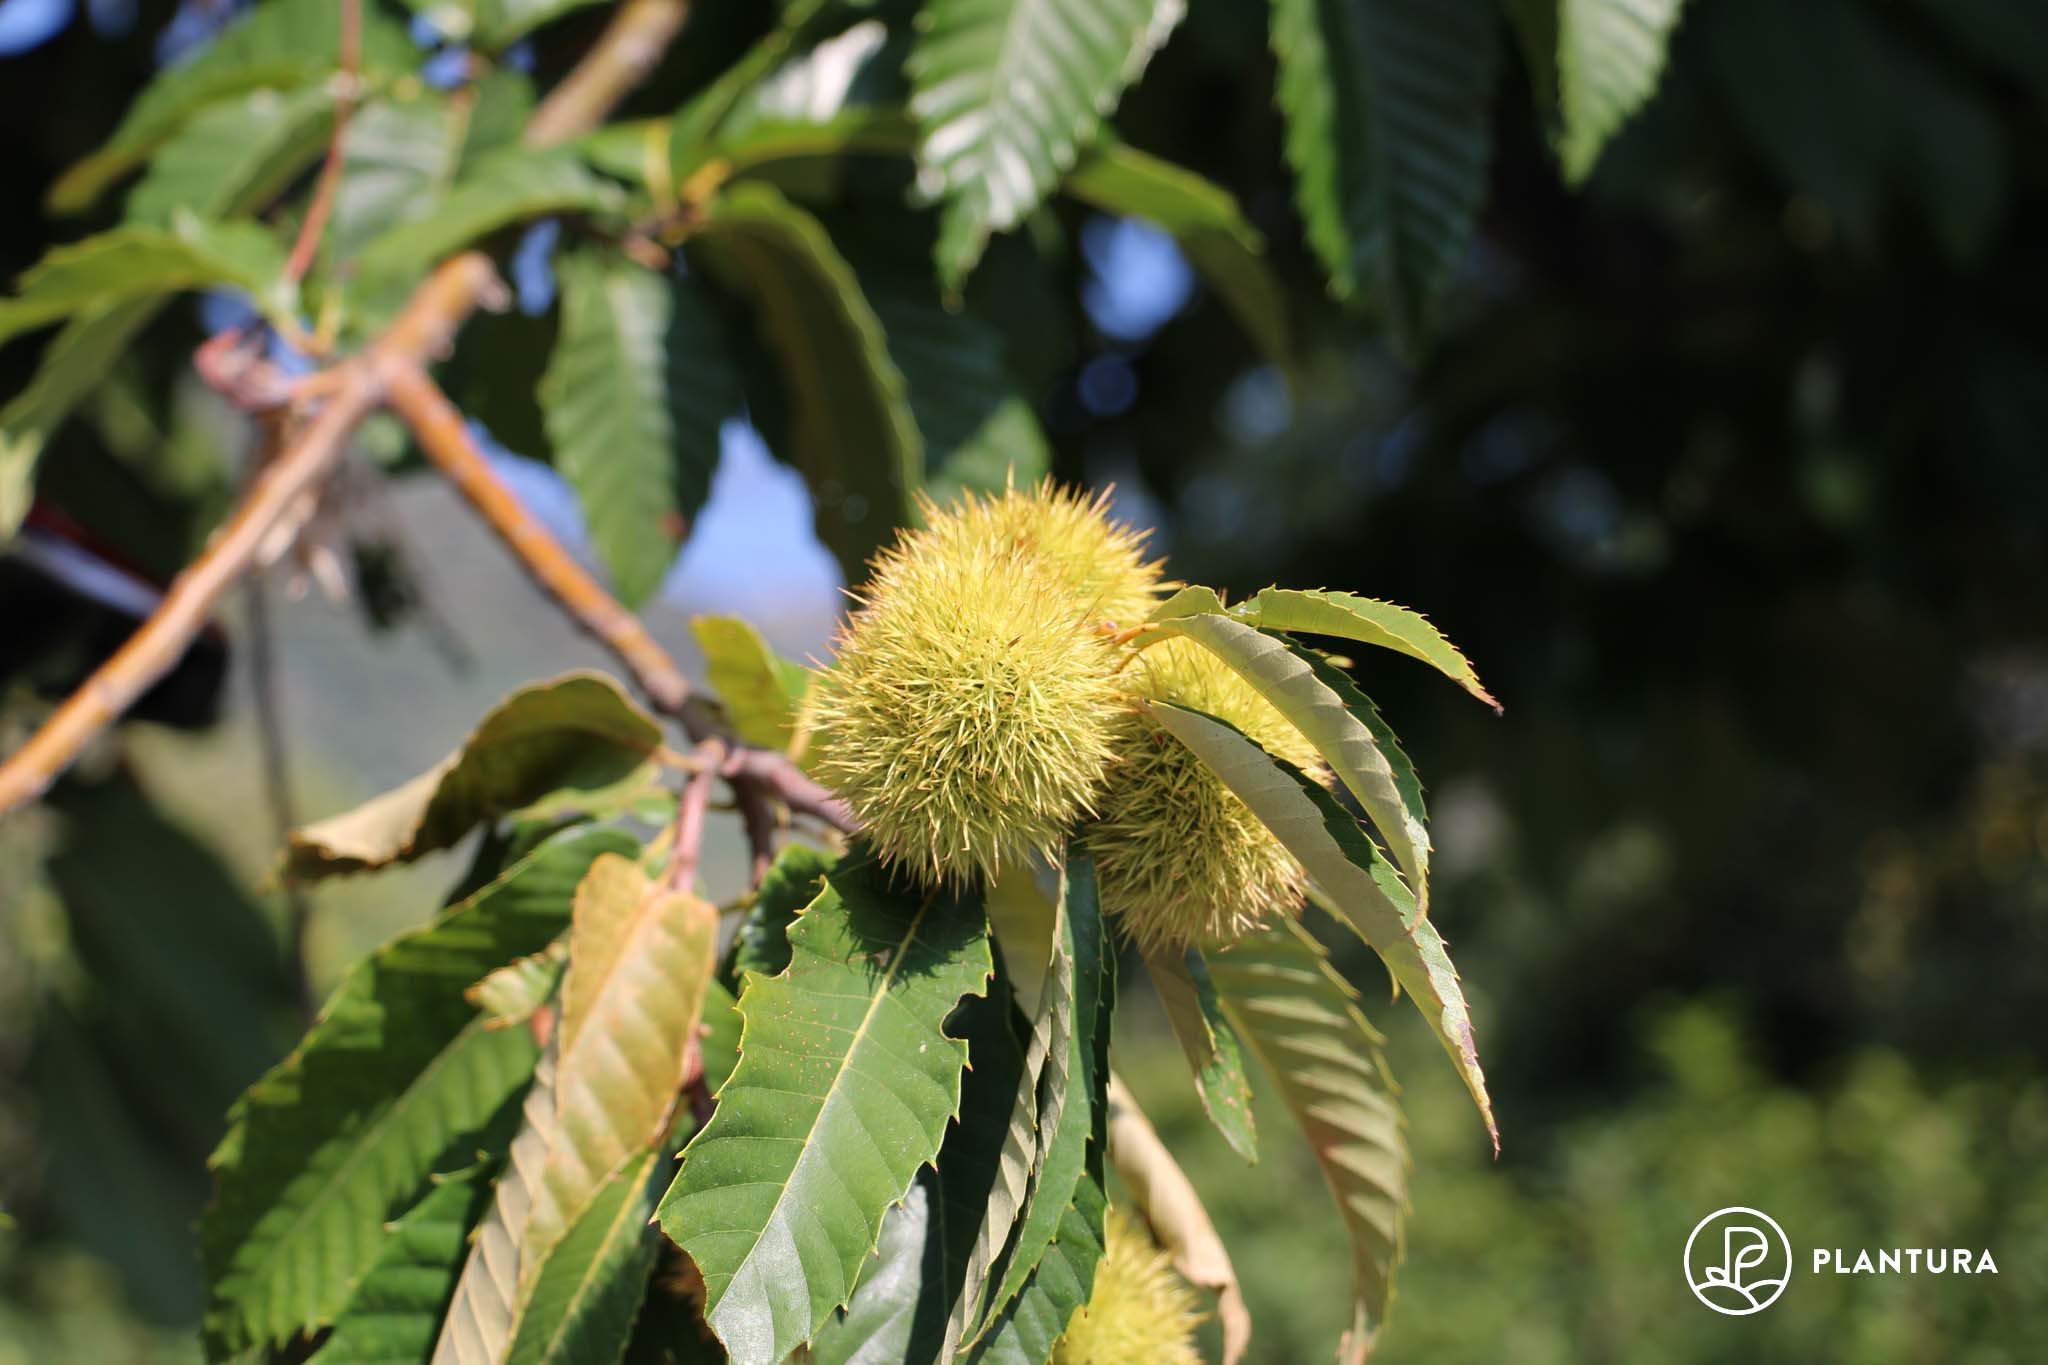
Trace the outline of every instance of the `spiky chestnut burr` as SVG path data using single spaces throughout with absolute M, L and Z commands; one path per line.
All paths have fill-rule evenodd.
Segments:
M 1170 1257 L 1155 1245 L 1142 1226 L 1112 1206 L 1105 1223 L 1105 1248 L 1087 1304 L 1075 1314 L 1051 1355 L 1052 1365 L 1199 1365 L 1201 1357 L 1194 1341 L 1194 1329 L 1201 1319 L 1196 1296 L 1171 1267 Z
M 1304 870 L 1259 819 L 1214 773 L 1168 732 L 1143 714 L 1127 713 L 1114 738 L 1114 761 L 1099 804 L 1102 815 L 1087 837 L 1098 867 L 1103 904 L 1144 949 L 1156 950 L 1235 940 L 1276 914 L 1291 912 L 1303 892 Z M 1130 694 L 1201 710 L 1233 725 L 1268 751 L 1315 775 L 1324 769 L 1318 754 L 1297 728 L 1227 665 L 1195 642 L 1175 636 L 1143 650 L 1121 674 Z
M 1102 500 L 1084 500 L 1045 485 L 1032 492 L 966 498 L 950 508 L 923 505 L 924 528 L 905 533 L 876 559 L 871 580 L 837 642 L 837 663 L 823 681 L 814 714 L 819 777 L 851 804 L 884 862 L 929 885 L 957 885 L 989 877 L 1006 861 L 1031 854 L 1050 855 L 1076 821 L 1091 811 L 1110 761 L 1110 740 L 1124 710 L 1103 619 L 1148 610 L 1158 573 L 1142 556 L 1142 538 L 1107 521 Z

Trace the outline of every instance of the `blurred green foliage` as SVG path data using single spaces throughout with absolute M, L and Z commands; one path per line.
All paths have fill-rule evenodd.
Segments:
M 1928 1361 L 2023 1365 L 2048 1335 L 2048 1081 L 2030 1074 L 1940 1082 L 1891 1049 L 1857 1050 L 1802 1087 L 1764 1073 L 1737 1008 L 1718 1002 L 1653 1009 L 1616 1024 L 1633 1041 L 1635 1093 L 1627 1105 L 1572 1120 L 1545 1134 L 1539 1151 L 1518 1152 L 1512 1130 L 1498 1166 L 1475 1129 L 1467 1100 L 1424 1048 L 1405 1048 L 1416 1214 L 1395 1300 L 1375 1363 L 1594 1365 L 1652 1360 L 1680 1365 L 1828 1361 L 1851 1365 Z M 1250 1173 L 1207 1126 L 1168 1039 L 1153 1033 L 1151 1045 L 1126 1048 L 1119 1063 L 1206 1197 L 1245 1284 L 1255 1323 L 1253 1361 L 1321 1361 L 1343 1318 L 1348 1275 L 1342 1232 L 1327 1207 L 1320 1176 L 1269 1094 L 1257 1109 L 1265 1141 L 1261 1164 Z M 1701 1217 L 1731 1204 L 1758 1207 L 1784 1226 L 1797 1267 L 1783 1299 L 1753 1319 L 1718 1318 L 1695 1303 L 1679 1270 L 1686 1234 Z M 1811 1275 L 1812 1248 L 1958 1247 L 1991 1249 L 1998 1276 Z

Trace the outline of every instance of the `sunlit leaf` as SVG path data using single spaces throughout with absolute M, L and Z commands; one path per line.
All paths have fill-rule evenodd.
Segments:
M 1314 886 L 1327 898 L 1334 913 L 1372 947 L 1420 1011 L 1455 1064 L 1497 1145 L 1498 1136 L 1476 1049 L 1469 1012 L 1457 974 L 1434 923 L 1421 915 L 1398 873 L 1333 797 L 1300 771 L 1272 757 L 1225 722 L 1168 703 L 1145 702 L 1143 708 L 1201 758 L 1303 864 Z
M 1002 1229 L 1008 1248 L 981 1320 L 986 1325 L 1020 1294 L 1058 1236 L 1091 1160 L 1101 1157 L 1096 1132 L 1108 1080 L 1105 1067 L 1109 1015 L 1115 995 L 1115 954 L 1105 931 L 1092 859 L 1080 849 L 1070 849 L 1063 869 L 1048 962 L 1026 1061 L 1044 1057 L 1036 1085 L 1036 1151 L 1031 1157 L 1029 1189 L 1023 1204 L 1015 1213 L 1015 1236 Z
M 811 671 L 779 656 L 750 624 L 736 617 L 699 615 L 691 619 L 692 632 L 706 660 L 707 677 L 737 735 L 748 744 L 788 752 L 797 735 L 798 707 L 812 683 Z
M 799 914 L 823 892 L 824 880 L 837 860 L 808 846 L 792 843 L 781 850 L 757 889 L 755 898 L 732 943 L 724 979 L 737 988 L 743 984 L 745 972 L 773 977 L 786 969 L 790 961 L 789 932 Z
M 1405 801 L 1388 757 L 1382 753 L 1371 730 L 1331 682 L 1341 677 L 1338 671 L 1288 641 L 1224 615 L 1194 614 L 1162 622 L 1155 628 L 1157 635 L 1175 634 L 1202 644 L 1254 688 L 1300 731 L 1358 800 L 1388 846 L 1424 911 L 1427 907 L 1429 838 L 1418 812 Z
M 143 89 L 106 145 L 68 170 L 51 189 L 47 200 L 55 212 L 76 213 L 88 207 L 109 185 L 138 165 L 198 113 L 217 102 L 260 90 L 290 91 L 323 83 L 337 72 L 341 32 L 339 7 L 330 0 L 270 0 L 247 7 L 220 35 L 189 58 L 168 67 Z M 370 78 L 412 71 L 421 56 L 403 26 L 368 4 L 362 17 L 360 72 Z
M 494 1028 L 462 995 L 466 986 L 515 958 L 540 951 L 568 925 L 573 891 L 596 855 L 633 848 L 625 834 L 578 829 L 557 835 L 426 928 L 401 936 L 352 968 L 298 1048 L 247 1092 L 214 1159 L 220 1193 L 201 1230 L 212 1293 L 207 1336 L 220 1350 L 238 1350 L 331 1322 L 383 1247 L 386 1221 L 408 1205 L 432 1171 L 469 1165 L 478 1136 L 526 1082 L 535 1061 L 536 1045 L 524 1028 Z
M 697 414 L 688 441 L 680 441 L 669 392 L 672 336 L 679 312 L 703 308 L 693 292 L 684 296 L 663 276 L 609 249 L 581 248 L 562 253 L 556 264 L 562 321 L 539 396 L 557 465 L 575 490 L 595 549 L 624 604 L 636 607 L 657 589 L 673 564 L 686 526 L 708 496 L 723 411 Z M 686 319 L 691 335 L 702 335 L 710 319 Z M 722 358 L 715 353 L 700 358 L 717 366 Z
M 584 671 L 518 690 L 487 715 L 459 749 L 423 775 L 349 812 L 304 827 L 292 834 L 287 866 L 292 876 L 304 878 L 375 868 L 449 846 L 478 825 L 547 798 L 550 809 L 574 809 L 622 789 L 639 791 L 651 787 L 653 756 L 662 739 L 661 727 L 603 675 Z
M 951 1307 L 978 1298 L 969 1265 L 992 1195 L 1001 1181 L 1010 1135 L 1010 1116 L 1024 1081 L 1025 1056 L 1017 1038 L 1024 1026 L 997 955 L 997 974 L 990 994 L 963 1002 L 953 1024 L 969 1048 L 959 1113 L 949 1127 L 934 1168 L 921 1170 L 907 1198 L 886 1215 L 876 1251 L 861 1271 L 852 1300 L 821 1327 L 811 1346 L 812 1365 L 937 1365 L 954 1358 L 948 1334 Z
M 393 1223 L 386 1242 L 315 1358 L 319 1365 L 418 1365 L 429 1357 L 465 1256 L 470 1232 L 489 1203 L 491 1165 L 479 1165 L 467 1171 L 436 1178 L 427 1194 Z
M 183 214 L 174 230 L 132 224 L 54 249 L 20 279 L 15 297 L 0 300 L 0 341 L 85 311 L 182 291 L 220 287 L 240 291 L 267 312 L 280 307 L 277 291 L 285 259 L 284 248 L 270 231 L 252 223 L 207 223 Z
M 512 147 L 484 158 L 426 213 L 387 229 L 365 245 L 357 258 L 358 291 L 372 299 L 399 282 L 406 282 L 447 256 L 500 227 L 557 213 L 616 211 L 625 198 L 619 187 L 591 173 L 572 149 Z
M 1010 1300 L 966 1358 L 975 1365 L 1043 1365 L 1075 1312 L 1087 1302 L 1102 1255 L 1107 1202 L 1102 1183 L 1100 1140 L 1090 1146 L 1088 1167 L 1075 1189 L 1072 1202 L 1063 1213 L 1055 1236 L 1018 1294 Z
M 1562 122 L 1559 151 L 1567 178 L 1580 182 L 1590 174 L 1607 142 L 1653 94 L 1663 71 L 1668 43 L 1679 18 L 1684 0 L 1557 0 L 1557 72 Z
M 628 1340 L 662 1239 L 649 1223 L 673 1167 L 669 1153 L 652 1148 L 607 1177 L 580 1217 L 538 1270 L 525 1311 L 507 1357 L 508 1365 L 577 1365 L 616 1361 Z
M 919 155 L 922 182 L 945 203 L 937 255 L 942 282 L 956 289 L 977 262 L 991 234 L 1019 224 L 1054 186 L 1182 16 L 1182 0 L 932 0 L 920 13 L 920 30 L 907 65 L 913 88 L 911 107 L 924 134 Z
M 131 222 L 168 227 L 179 208 L 203 216 L 227 217 L 254 210 L 276 194 L 319 157 L 331 128 L 334 99 L 328 88 L 315 87 L 282 93 L 265 88 L 206 107 L 160 148 L 125 203 L 126 215 Z
M 717 910 L 688 891 L 650 881 L 636 861 L 607 854 L 597 859 L 577 891 L 570 937 L 570 963 L 562 994 L 555 1096 L 564 1139 L 552 1149 L 536 1193 L 525 1248 L 529 1255 L 559 1239 L 593 1196 L 595 1185 L 641 1149 L 658 1144 L 682 1087 L 690 1043 L 695 1037 L 716 952 Z
M 1264 629 L 1339 637 L 1388 648 L 1430 665 L 1498 712 L 1501 706 L 1480 683 L 1470 661 L 1421 614 L 1399 605 L 1342 592 L 1284 589 L 1267 587 L 1228 611 L 1235 619 Z
M 982 993 L 992 970 L 985 921 L 976 902 L 908 896 L 892 889 L 869 855 L 858 854 L 836 867 L 823 894 L 798 918 L 790 933 L 791 965 L 778 977 L 749 976 L 740 1002 L 746 1028 L 738 1067 L 720 1092 L 714 1117 L 686 1149 L 681 1173 L 660 1207 L 660 1225 L 696 1262 L 706 1279 L 708 1320 L 737 1365 L 776 1365 L 847 1301 L 888 1208 L 906 1195 L 917 1168 L 937 1155 L 948 1121 L 957 1113 L 965 1045 L 943 1029 L 960 999 Z

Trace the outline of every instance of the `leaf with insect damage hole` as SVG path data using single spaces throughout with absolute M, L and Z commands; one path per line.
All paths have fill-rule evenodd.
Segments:
M 866 850 L 855 850 L 826 878 L 826 889 L 790 929 L 791 963 L 779 976 L 748 976 L 740 1003 L 744 1027 L 739 1064 L 720 1092 L 714 1117 L 686 1148 L 681 1172 L 658 1210 L 662 1229 L 695 1260 L 705 1279 L 707 1320 L 737 1365 L 777 1365 L 848 1301 L 889 1207 L 905 1197 L 917 1169 L 938 1154 L 947 1124 L 957 1112 L 966 1046 L 944 1028 L 962 998 L 983 994 L 992 970 L 985 918 L 977 902 L 894 889 Z

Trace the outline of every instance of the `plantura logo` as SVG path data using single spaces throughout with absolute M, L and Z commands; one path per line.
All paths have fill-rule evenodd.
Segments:
M 1693 1294 L 1708 1308 L 1728 1316 L 1744 1316 L 1763 1311 L 1783 1293 L 1793 1270 L 1792 1250 L 1783 1230 L 1772 1218 L 1758 1210 L 1740 1206 L 1720 1209 L 1698 1222 L 1687 1241 L 1684 1256 L 1685 1273 Z

